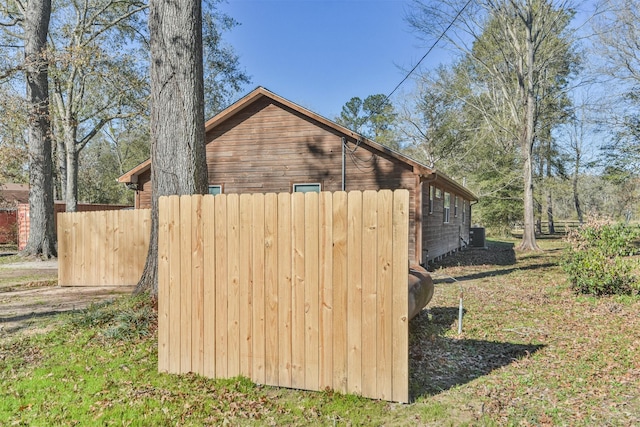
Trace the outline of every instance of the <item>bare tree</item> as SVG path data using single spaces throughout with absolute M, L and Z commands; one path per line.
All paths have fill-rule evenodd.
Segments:
M 439 0 L 426 3 L 417 0 L 415 13 L 409 17 L 410 25 L 430 38 L 444 34 L 449 46 L 471 62 L 476 74 L 476 91 L 481 90 L 484 94 L 483 99 L 490 99 L 493 103 L 490 115 L 485 115 L 487 121 L 493 121 L 501 134 L 509 134 L 519 151 L 523 178 L 524 230 L 520 250 L 538 250 L 535 235 L 534 175 L 534 145 L 544 90 L 566 75 L 567 56 L 571 53 L 571 38 L 567 33 L 567 27 L 572 15 L 569 1 L 533 0 L 487 0 L 472 2 L 461 0 Z M 453 31 L 446 32 L 447 26 L 452 23 Z
M 149 22 L 151 46 L 151 136 L 152 221 L 149 251 L 143 274 L 136 288 L 136 292 L 148 291 L 153 295 L 157 294 L 158 220 L 158 198 L 165 195 L 204 194 L 207 189 L 207 171 L 205 154 L 204 131 L 203 59 L 202 48 L 202 19 L 201 2 L 197 0 L 151 0 Z
M 146 3 L 136 0 L 117 1 L 113 0 L 94 0 L 90 2 L 69 2 L 56 11 L 59 21 L 50 32 L 50 49 L 52 58 L 52 107 L 57 145 L 58 166 L 60 172 L 62 196 L 66 203 L 66 211 L 75 211 L 78 200 L 78 170 L 80 153 L 102 130 L 104 126 L 115 120 L 127 118 L 145 113 L 148 90 L 145 70 L 146 62 L 141 60 L 140 43 L 145 43 L 144 26 L 141 15 L 147 8 Z

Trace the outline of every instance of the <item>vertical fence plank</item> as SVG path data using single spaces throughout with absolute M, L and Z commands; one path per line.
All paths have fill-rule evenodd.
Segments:
M 169 207 L 169 199 L 166 197 L 159 197 L 158 222 L 158 368 L 159 372 L 169 372 L 169 353 L 170 349 L 169 334 L 169 327 L 170 323 L 169 312 L 169 288 L 170 280 L 169 251 L 169 222 L 171 219 Z
M 192 222 L 191 213 L 191 198 L 187 195 L 182 195 L 179 200 L 180 208 L 180 221 L 179 225 L 181 238 L 180 243 L 181 260 L 180 272 L 180 315 L 181 319 L 180 344 L 180 373 L 192 372 L 192 347 L 191 322 L 192 306 L 191 295 L 192 265 L 191 250 L 192 252 L 191 237 Z
M 408 263 L 408 225 L 409 194 L 407 190 L 395 190 L 393 200 L 393 284 L 393 388 L 393 401 L 408 402 L 408 289 L 407 285 Z
M 141 277 L 147 257 L 150 237 L 150 210 L 144 210 L 145 214 L 136 216 L 140 233 L 140 246 L 138 262 L 132 271 L 133 283 L 138 283 Z M 129 211 L 134 213 L 136 211 Z
M 229 194 L 227 197 L 227 245 L 228 267 L 228 279 L 227 283 L 228 295 L 227 303 L 228 311 L 228 353 L 227 357 L 228 363 L 228 376 L 232 377 L 240 374 L 240 339 L 239 320 L 240 312 L 239 289 L 239 259 L 241 255 L 239 251 L 240 238 L 239 209 L 239 199 L 238 194 Z
M 292 193 L 291 197 L 292 217 L 292 226 L 290 230 L 292 234 L 292 282 L 291 286 L 292 298 L 291 343 L 291 386 L 295 388 L 304 388 L 305 378 L 304 366 L 305 362 L 305 321 L 305 289 L 306 285 L 305 266 L 305 200 L 304 193 Z
M 192 222 L 191 233 L 191 318 L 192 329 L 191 332 L 192 358 L 191 363 L 192 367 L 192 371 L 202 375 L 204 372 L 204 349 L 203 345 L 204 335 L 204 319 L 203 315 L 204 305 L 204 282 L 203 259 L 203 246 L 202 195 L 193 195 L 191 198 L 191 218 Z
M 333 251 L 332 255 L 333 261 L 333 348 L 333 385 L 334 389 L 343 393 L 347 393 L 347 321 L 347 295 L 348 291 L 347 270 L 348 261 L 347 254 L 347 192 L 336 192 L 333 196 Z
M 190 370 L 221 378 L 243 374 L 260 383 L 315 390 L 330 387 L 341 392 L 350 391 L 371 397 L 404 402 L 408 401 L 408 333 L 407 300 L 408 224 L 409 194 L 407 190 L 394 192 L 279 194 L 232 196 L 227 195 L 188 198 L 186 211 L 184 200 L 174 196 L 166 199 L 168 217 L 159 230 L 159 277 L 166 277 L 159 291 L 167 301 L 159 301 L 158 366 L 161 371 L 186 372 L 186 355 Z M 189 334 L 190 353 L 184 351 L 185 333 Z
M 252 352 L 253 342 L 252 325 L 253 303 L 252 295 L 253 289 L 253 282 L 252 222 L 252 196 L 248 194 L 240 194 L 239 217 L 240 226 L 239 233 L 239 301 L 240 305 L 239 310 L 240 365 L 240 374 L 246 377 L 252 378 Z
M 264 194 L 254 194 L 251 199 L 252 219 L 252 283 L 252 365 L 252 378 L 257 382 L 261 384 L 265 384 L 265 303 L 266 299 L 265 290 L 265 220 Z
M 135 215 L 135 211 L 131 210 L 132 211 L 124 211 L 132 218 L 131 223 L 136 225 L 134 226 L 136 242 L 135 259 L 133 264 L 129 269 L 129 283 L 135 284 L 139 281 L 141 274 L 144 264 L 146 259 L 148 248 L 149 235 L 146 234 L 145 223 L 145 216 L 139 215 Z
M 392 321 L 393 278 L 392 273 L 393 245 L 392 210 L 393 193 L 389 190 L 383 190 L 378 193 L 377 223 L 378 238 L 376 270 L 378 289 L 376 328 L 377 334 L 376 348 L 377 368 L 377 396 L 382 399 L 390 400 L 392 396 L 392 382 L 391 378 L 393 365 L 392 352 L 393 343 L 391 339 Z
M 304 312 L 304 387 L 313 390 L 317 390 L 319 386 L 319 312 L 320 308 L 319 277 L 319 195 L 313 192 L 305 193 L 305 279 Z
M 127 218 L 123 215 L 118 215 L 118 237 L 117 235 L 119 251 L 118 256 L 118 283 L 125 283 L 126 265 L 127 261 L 126 260 L 128 251 L 131 250 L 131 241 L 129 240 Z
M 93 279 L 95 272 L 95 252 L 96 242 L 94 239 L 90 239 L 89 236 L 95 235 L 95 222 L 93 221 L 86 220 L 86 215 L 82 212 L 76 212 L 83 226 L 83 234 L 87 240 L 83 249 L 84 267 L 82 273 L 82 279 L 80 283 L 81 286 L 87 286 L 92 284 Z
M 93 239 L 94 243 L 95 257 L 95 267 L 94 280 L 91 284 L 98 285 L 102 285 L 106 280 L 106 260 L 105 253 L 106 227 L 106 211 L 97 211 L 93 212 L 84 212 L 89 216 L 93 216 L 93 220 L 95 221 L 95 235 Z
M 169 240 L 169 301 L 168 305 L 169 315 L 169 343 L 170 347 L 169 356 L 169 373 L 180 373 L 181 343 L 180 337 L 181 331 L 181 315 L 180 311 L 181 303 L 181 293 L 180 289 L 181 271 L 181 243 L 180 224 L 181 220 L 180 213 L 180 201 L 179 196 L 169 196 L 168 200 L 170 215 L 170 219 L 168 224 Z
M 138 239 L 138 233 L 136 229 L 136 223 L 130 220 L 128 212 L 123 213 L 129 220 L 125 221 L 126 227 L 126 233 L 128 241 L 128 248 L 133 248 L 132 251 L 131 256 L 125 257 L 125 266 L 121 279 L 123 283 L 128 282 L 130 283 L 134 280 L 131 278 L 133 269 L 136 264 L 136 260 L 139 256 L 140 247 Z
M 67 286 L 71 283 L 69 255 L 71 251 L 72 239 L 71 241 L 72 225 L 68 222 L 69 215 L 62 213 L 57 215 L 57 230 L 56 230 L 58 241 L 58 260 L 59 264 L 58 269 L 58 282 L 60 286 Z
M 123 211 L 119 210 L 114 213 L 115 219 L 115 224 L 113 229 L 114 255 L 114 260 L 115 264 L 113 268 L 113 277 L 115 283 L 121 283 L 118 278 L 120 277 L 120 269 L 122 265 L 127 250 L 122 244 L 122 239 L 121 232 L 123 224 Z M 147 246 L 148 248 L 148 241 Z
M 266 330 L 265 353 L 265 384 L 272 385 L 278 385 L 279 377 L 278 372 L 279 356 L 278 338 L 280 334 L 278 318 L 278 306 L 279 302 L 278 287 L 278 242 L 277 238 L 278 220 L 278 200 L 276 194 L 271 193 L 265 195 L 265 240 L 264 244 L 265 258 L 265 326 Z
M 347 321 L 348 325 L 347 336 L 348 353 L 347 358 L 347 390 L 352 393 L 361 394 L 362 390 L 362 249 L 362 193 L 358 191 L 348 192 L 348 206 L 347 210 L 348 220 L 347 247 Z
M 115 220 L 117 211 L 111 210 L 106 212 L 106 226 L 104 247 L 105 273 L 105 277 L 102 284 L 106 286 L 113 285 L 114 269 L 116 264 L 114 246 L 114 228 L 116 223 Z
M 215 269 L 216 265 L 215 240 L 215 197 L 211 195 L 205 195 L 203 198 L 202 209 L 203 233 L 203 266 L 204 278 L 203 329 L 203 345 L 204 349 L 203 362 L 203 371 L 205 376 L 210 377 L 215 377 L 216 372 L 215 367 L 216 362 L 215 345 L 215 336 L 216 326 L 215 322 L 216 308 L 215 291 L 216 273 Z
M 227 283 L 228 279 L 227 256 L 227 196 L 223 194 L 216 196 L 215 209 L 215 251 L 216 255 L 215 262 L 216 267 L 215 288 L 215 297 L 216 305 L 215 309 L 216 339 L 215 343 L 216 355 L 216 377 L 223 378 L 228 377 L 228 313 L 227 304 L 228 296 Z
M 376 322 L 377 314 L 377 282 L 376 278 L 377 248 L 377 191 L 365 191 L 363 195 L 362 208 L 362 310 L 362 395 L 376 398 L 377 392 L 377 361 L 376 357 L 377 339 Z
M 286 387 L 291 387 L 291 380 L 292 332 L 291 328 L 292 314 L 292 259 L 291 255 L 292 247 L 291 230 L 292 226 L 291 221 L 291 198 L 289 193 L 280 193 L 278 196 L 278 220 L 277 237 L 278 259 L 278 346 L 279 350 L 278 377 L 279 378 L 278 385 Z
M 333 388 L 333 284 L 333 202 L 333 195 L 329 192 L 321 192 L 319 202 L 319 263 L 320 267 L 319 288 L 320 307 L 319 311 L 320 321 L 319 330 L 319 358 L 320 372 L 319 389 Z

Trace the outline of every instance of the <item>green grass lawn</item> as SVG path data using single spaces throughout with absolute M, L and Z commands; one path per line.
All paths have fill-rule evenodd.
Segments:
M 307 392 L 255 385 L 246 379 L 214 380 L 192 375 L 179 376 L 157 373 L 157 349 L 154 312 L 151 303 L 143 298 L 127 297 L 77 313 L 53 317 L 54 329 L 44 334 L 18 336 L 0 345 L 0 425 L 124 425 L 139 426 L 170 425 L 415 425 L 640 425 L 640 299 L 627 297 L 592 298 L 572 294 L 558 265 L 562 242 L 543 241 L 544 252 L 522 253 L 513 250 L 513 241 L 491 242 L 489 251 L 474 249 L 444 260 L 434 273 L 436 292 L 428 309 L 410 322 L 410 387 L 414 403 L 403 405 L 328 392 Z M 458 335 L 458 303 L 463 291 L 465 312 L 462 335 Z

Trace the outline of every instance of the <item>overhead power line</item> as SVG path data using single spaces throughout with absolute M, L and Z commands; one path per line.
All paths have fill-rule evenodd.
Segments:
M 385 102 L 389 100 L 390 98 L 398 89 L 412 74 L 420 65 L 440 41 L 444 37 L 448 31 L 454 24 L 472 0 L 468 0 L 464 6 L 458 11 L 456 15 L 453 19 L 445 29 L 434 42 L 431 46 L 419 61 L 395 87 L 385 98 Z

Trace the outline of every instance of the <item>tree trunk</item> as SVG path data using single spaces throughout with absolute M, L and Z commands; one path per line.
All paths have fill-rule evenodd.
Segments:
M 51 0 L 30 0 L 25 14 L 24 25 L 25 47 L 25 70 L 27 85 L 27 101 L 29 105 L 29 117 L 27 129 L 28 141 L 30 183 L 29 200 L 30 213 L 29 211 L 30 224 L 28 242 L 21 254 L 47 258 L 56 257 L 56 238 L 54 222 L 52 168 L 52 152 L 50 128 L 48 86 L 48 66 L 46 56 L 46 43 L 51 11 Z
M 57 140 L 57 151 L 58 171 L 60 194 L 59 193 L 60 200 L 66 200 L 66 189 L 67 171 L 66 152 L 63 140 Z
M 552 194 L 551 190 L 548 190 L 547 195 L 547 209 L 548 231 L 550 235 L 551 235 L 555 234 L 555 230 L 553 214 L 552 198 Z
M 151 140 L 152 220 L 149 250 L 143 274 L 136 288 L 136 292 L 148 291 L 153 295 L 157 294 L 157 268 L 158 198 L 165 195 L 202 194 L 206 193 L 208 181 L 204 139 L 204 114 L 201 1 L 197 0 L 184 0 L 179 2 L 164 0 L 151 0 L 149 18 L 151 53 Z
M 580 203 L 579 199 L 578 186 L 580 158 L 579 152 L 576 156 L 576 158 L 572 183 L 574 204 L 580 225 L 583 223 L 583 214 Z
M 66 212 L 77 212 L 78 194 L 78 175 L 79 153 L 75 148 L 75 141 L 70 141 L 66 144 L 74 144 L 73 146 L 67 148 L 66 153 L 66 176 L 65 185 L 66 183 L 65 196 Z
M 524 138 L 521 145 L 524 162 L 523 172 L 524 174 L 524 230 L 522 242 L 518 247 L 522 250 L 539 250 L 536 240 L 535 233 L 533 162 L 533 150 L 535 139 L 535 105 L 534 76 L 535 54 L 533 36 L 533 17 L 531 9 L 529 9 L 526 21 L 526 44 L 527 48 L 526 65 L 526 80 L 525 84 L 526 96 L 526 108 L 525 112 L 526 116 Z

